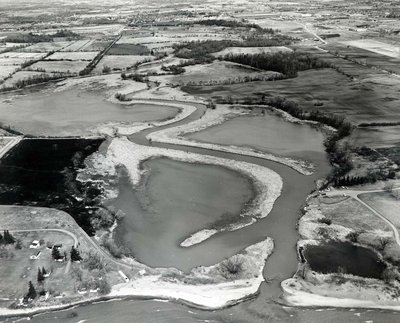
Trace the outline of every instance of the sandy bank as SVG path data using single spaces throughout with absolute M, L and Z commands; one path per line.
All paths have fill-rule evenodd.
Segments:
M 105 154 L 99 153 L 93 154 L 89 159 L 89 163 L 92 167 L 85 170 L 89 176 L 93 176 L 100 175 L 106 177 L 115 177 L 117 174 L 117 166 L 123 166 L 127 171 L 133 186 L 139 185 L 143 171 L 140 167 L 141 163 L 146 160 L 153 157 L 167 157 L 175 160 L 192 163 L 203 163 L 225 167 L 241 173 L 251 178 L 258 193 L 252 207 L 241 214 L 242 222 L 221 228 L 217 231 L 235 231 L 254 222 L 258 219 L 266 217 L 272 209 L 275 201 L 280 195 L 283 183 L 279 174 L 267 168 L 257 165 L 232 160 L 228 160 L 211 156 L 188 153 L 181 151 L 148 146 L 137 145 L 124 138 L 114 138 L 110 143 Z M 189 240 L 184 242 L 185 247 L 204 240 L 216 232 L 209 231 L 204 232 L 200 232 Z M 113 185 L 109 185 L 105 184 L 106 191 L 111 192 Z M 115 197 L 115 192 L 106 198 L 111 198 Z
M 245 109 L 231 109 L 230 106 L 224 105 L 219 105 L 215 110 L 211 109 L 207 110 L 203 117 L 193 122 L 175 127 L 153 132 L 146 137 L 149 139 L 159 142 L 198 147 L 207 149 L 227 152 L 261 158 L 284 164 L 305 175 L 311 175 L 313 172 L 314 166 L 307 162 L 293 159 L 286 157 L 280 157 L 254 149 L 245 147 L 229 146 L 193 141 L 183 136 L 186 134 L 200 131 L 206 128 L 220 124 L 232 117 L 243 115 L 250 114 L 250 111 Z

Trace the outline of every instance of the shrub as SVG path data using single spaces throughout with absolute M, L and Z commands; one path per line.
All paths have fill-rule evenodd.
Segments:
M 356 243 L 358 240 L 360 233 L 360 232 L 353 231 L 346 235 L 346 239 L 350 240 L 351 242 Z
M 109 66 L 105 65 L 104 65 L 102 70 L 102 74 L 103 73 L 105 74 L 110 73 L 111 69 Z
M 219 266 L 219 271 L 222 276 L 227 279 L 230 278 L 239 276 L 243 270 L 243 259 L 237 255 L 234 256 L 229 258 L 222 261 L 220 265 Z
M 328 218 L 321 218 L 317 220 L 318 222 L 323 224 L 330 225 L 332 224 L 332 220 Z

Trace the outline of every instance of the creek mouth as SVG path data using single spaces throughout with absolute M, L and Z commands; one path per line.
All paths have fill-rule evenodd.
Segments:
M 0 160 L 0 204 L 48 207 L 55 208 L 69 213 L 88 234 L 95 234 L 90 222 L 91 208 L 96 208 L 97 198 L 100 194 L 100 190 L 94 185 L 90 183 L 82 183 L 76 180 L 79 169 L 83 168 L 85 158 L 97 151 L 104 139 L 24 139 Z

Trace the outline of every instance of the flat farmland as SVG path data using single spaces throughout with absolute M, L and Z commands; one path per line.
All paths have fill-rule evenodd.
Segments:
M 94 59 L 98 53 L 99 52 L 57 52 L 47 57 L 45 60 L 58 60 L 77 61 L 90 61 Z
M 351 139 L 360 146 L 365 146 L 373 148 L 382 148 L 400 146 L 400 126 L 386 126 L 384 127 L 374 127 L 358 128 L 353 131 Z
M 150 53 L 149 49 L 146 46 L 138 44 L 118 43 L 114 45 L 113 45 L 109 51 L 106 53 L 109 55 L 149 55 Z
M 43 53 L 39 52 L 38 53 L 32 52 L 7 52 L 5 53 L 1 53 L 0 55 L 0 59 L 5 59 L 9 58 L 12 59 L 12 58 L 28 60 L 39 59 L 43 58 L 46 54 L 47 53 Z
M 101 72 L 104 66 L 108 66 L 112 69 L 123 69 L 127 68 L 132 67 L 136 64 L 139 63 L 152 60 L 155 58 L 153 56 L 145 55 L 124 55 L 122 59 L 121 60 L 121 55 L 105 55 L 97 65 L 95 69 L 94 68 L 94 72 Z
M 377 53 L 383 55 L 394 58 L 399 58 L 400 60 L 400 47 L 389 44 L 375 40 L 371 39 L 358 39 L 360 40 L 355 40 L 343 42 L 343 44 L 363 49 Z
M 205 97 L 228 97 L 238 98 L 248 96 L 259 97 L 263 95 L 274 97 L 281 96 L 296 102 L 303 108 L 311 110 L 319 109 L 321 111 L 343 115 L 356 124 L 367 122 L 389 122 L 400 121 L 397 111 L 400 104 L 400 82 L 390 78 L 391 86 L 385 84 L 373 82 L 373 78 L 362 82 L 354 81 L 332 69 L 300 71 L 298 77 L 290 79 L 268 82 L 263 81 L 240 84 L 200 87 L 183 87 L 185 91 Z
M 228 47 L 223 50 L 212 54 L 216 57 L 220 56 L 224 56 L 228 54 L 252 54 L 269 53 L 274 54 L 272 53 L 285 52 L 292 52 L 292 49 L 289 48 L 284 46 L 272 46 L 268 47 Z
M 19 49 L 18 51 L 23 52 L 43 52 L 56 51 L 64 48 L 68 46 L 73 42 L 68 41 L 62 42 L 43 42 L 34 44 L 30 46 Z
M 29 79 L 30 78 L 34 78 L 39 76 L 50 75 L 49 73 L 40 72 L 34 71 L 30 71 L 25 70 L 21 71 L 18 71 L 11 76 L 11 77 L 4 81 L 3 86 L 8 87 L 8 86 L 12 86 L 17 82 L 23 80 Z
M 179 75 L 161 76 L 160 79 L 170 83 L 183 85 L 190 84 L 197 84 L 213 82 L 233 81 L 247 77 L 268 75 L 268 72 L 246 67 L 242 65 L 230 62 L 214 61 L 213 63 L 200 65 L 193 65 L 185 67 L 185 72 Z M 270 72 L 274 74 L 276 72 Z
M 30 66 L 31 71 L 32 70 L 42 70 L 46 72 L 51 72 L 72 73 L 78 73 L 84 69 L 88 64 L 88 62 L 86 61 L 40 61 Z
M 78 40 L 63 48 L 62 51 L 68 51 L 72 52 L 79 51 L 84 51 L 85 48 L 91 45 L 94 41 L 95 40 L 89 39 L 84 39 L 82 40 Z
M 381 69 L 400 74 L 400 56 L 395 57 L 387 55 L 389 52 L 393 54 L 394 48 L 391 52 L 386 50 L 386 54 L 382 54 L 383 49 L 379 51 L 382 53 L 377 53 L 377 52 L 350 45 L 337 44 L 333 44 L 326 47 L 329 51 L 336 53 L 336 52 L 347 59 L 353 60 L 359 63 L 364 65 L 377 67 Z
M 1 80 L 9 76 L 16 71 L 19 67 L 17 66 L 12 66 L 14 65 L 8 66 L 0 65 L 0 80 Z

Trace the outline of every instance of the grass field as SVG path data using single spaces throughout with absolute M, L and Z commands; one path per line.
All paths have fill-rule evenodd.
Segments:
M 154 59 L 154 57 L 153 56 L 145 55 L 124 55 L 122 59 L 120 55 L 105 55 L 97 65 L 95 69 L 93 70 L 96 72 L 101 72 L 104 66 L 108 66 L 112 69 L 123 69 L 127 68 L 132 67 L 137 63 L 139 63 L 150 60 Z
M 213 63 L 200 65 L 193 65 L 185 67 L 185 72 L 182 74 L 170 76 L 161 76 L 162 79 L 169 83 L 184 85 L 191 84 L 197 84 L 214 82 L 233 81 L 244 78 L 247 76 L 252 77 L 272 74 L 264 71 L 259 71 L 252 68 L 248 68 L 242 65 L 230 62 L 214 61 Z
M 27 47 L 18 50 L 18 51 L 23 52 L 39 52 L 43 53 L 51 51 L 56 51 L 66 47 L 70 45 L 73 42 L 67 41 L 65 42 L 45 42 L 37 43 Z
M 99 52 L 57 52 L 47 57 L 45 60 L 58 60 L 83 61 L 89 61 L 93 60 L 98 53 Z
M 55 232 L 28 232 L 24 233 L 12 233 L 15 238 L 21 240 L 22 244 L 22 249 L 16 249 L 14 245 L 0 248 L 4 248 L 14 255 L 11 259 L 1 259 L 2 266 L 0 266 L 0 283 L 1 297 L 11 299 L 6 302 L 0 302 L 6 305 L 10 305 L 17 298 L 23 297 L 26 293 L 28 289 L 28 281 L 33 282 L 38 292 L 41 288 L 58 290 L 60 292 L 69 292 L 73 291 L 73 284 L 69 275 L 65 273 L 66 262 L 57 262 L 52 259 L 51 250 L 46 247 L 47 242 L 51 243 L 62 244 L 61 254 L 65 251 L 69 254 L 70 249 L 74 242 L 72 238 L 66 234 Z M 42 268 L 43 266 L 47 272 L 52 272 L 51 276 L 46 280 L 42 287 L 38 286 L 37 279 L 38 268 Z M 29 244 L 34 240 L 41 240 L 42 238 L 45 244 L 37 249 L 30 249 Z M 36 260 L 31 260 L 30 256 L 35 254 L 41 250 L 40 258 Z
M 398 200 L 389 193 L 387 192 L 381 192 L 377 193 L 366 193 L 360 195 L 360 199 L 382 214 L 394 224 L 399 231 L 400 229 L 400 200 Z
M 10 77 L 10 78 L 4 81 L 3 86 L 6 87 L 14 85 L 15 83 L 21 80 L 27 79 L 31 77 L 35 77 L 43 75 L 50 75 L 47 73 L 31 71 L 19 71 L 15 73 Z
M 0 80 L 1 80 L 7 77 L 16 71 L 19 67 L 17 66 L 8 66 L 0 65 Z
M 224 56 L 228 54 L 251 54 L 270 53 L 287 52 L 291 52 L 293 51 L 289 48 L 284 46 L 272 46 L 268 47 L 228 47 L 223 50 L 212 54 L 216 57 L 223 56 Z
M 348 200 L 339 203 L 329 204 L 321 203 L 321 208 L 324 215 L 330 219 L 331 219 L 333 224 L 338 224 L 356 230 L 372 231 L 378 229 L 390 232 L 391 228 L 382 220 L 376 216 L 364 206 L 355 200 L 353 199 L 346 199 Z
M 400 47 L 389 44 L 375 40 L 371 39 L 358 39 L 360 40 L 356 40 L 343 42 L 346 46 L 347 45 L 363 49 L 377 53 L 383 55 L 394 58 L 399 58 L 400 60 Z
M 88 62 L 86 61 L 40 61 L 28 67 L 31 70 L 43 70 L 46 72 L 52 72 L 73 73 L 78 73 L 84 69 L 88 64 Z
M 351 138 L 357 145 L 370 147 L 375 148 L 394 147 L 399 145 L 400 141 L 400 126 L 387 126 L 383 127 L 378 127 L 358 128 L 353 131 Z
M 303 108 L 311 110 L 318 109 L 326 112 L 339 114 L 344 116 L 356 124 L 364 122 L 389 122 L 400 121 L 397 111 L 400 104 L 400 82 L 393 80 L 392 85 L 376 83 L 371 80 L 366 80 L 362 82 L 354 81 L 332 69 L 300 71 L 298 77 L 274 82 L 252 82 L 243 84 L 225 85 L 201 87 L 184 87 L 183 89 L 192 94 L 197 94 L 203 97 L 222 97 L 231 96 L 235 98 L 250 96 L 258 97 L 262 95 L 271 96 L 281 96 L 297 102 Z
M 122 43 L 118 43 L 113 46 L 107 53 L 109 55 L 149 55 L 150 53 L 149 49 L 143 45 Z
M 40 59 L 46 55 L 47 54 L 43 53 L 37 52 L 39 53 L 31 52 L 7 52 L 5 53 L 1 53 L 0 56 L 1 59 L 14 58 L 27 60 Z

